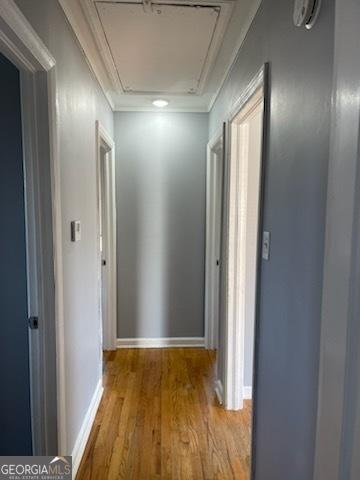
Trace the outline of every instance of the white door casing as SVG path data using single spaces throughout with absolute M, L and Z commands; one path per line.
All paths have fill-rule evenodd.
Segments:
M 243 409 L 244 391 L 244 378 L 245 356 L 245 333 L 246 319 L 252 315 L 252 323 L 255 324 L 256 286 L 256 273 L 258 261 L 258 246 L 257 242 L 259 225 L 261 182 L 261 165 L 263 134 L 264 96 L 264 69 L 262 69 L 254 79 L 237 102 L 229 117 L 228 128 L 229 135 L 228 144 L 229 149 L 227 187 L 227 230 L 224 235 L 226 246 L 226 266 L 225 270 L 226 274 L 224 298 L 225 304 L 225 337 L 224 341 L 225 359 L 224 390 L 224 407 L 229 410 Z M 253 163 L 249 164 L 249 160 L 258 161 L 255 170 Z M 254 139 L 254 127 L 257 133 Z M 254 150 L 254 141 L 256 145 Z
M 221 208 L 222 196 L 222 181 L 223 163 L 222 152 L 223 144 L 222 131 L 218 131 L 207 145 L 207 174 L 206 217 L 206 262 L 205 285 L 205 346 L 209 349 L 217 349 L 219 340 L 219 315 L 220 263 Z
M 98 236 L 99 240 L 98 257 L 98 266 L 99 290 L 101 315 L 102 321 L 100 325 L 100 344 L 104 350 L 116 350 L 117 309 L 116 254 L 116 208 L 115 163 L 115 145 L 113 140 L 100 123 L 96 121 L 97 174 L 98 182 Z M 100 355 L 102 358 L 102 349 Z

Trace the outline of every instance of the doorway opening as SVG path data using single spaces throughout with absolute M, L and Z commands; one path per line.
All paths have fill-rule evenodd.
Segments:
M 263 192 L 264 176 L 263 153 L 266 93 L 265 83 L 266 67 L 265 65 L 254 78 L 236 103 L 229 116 L 222 133 L 218 133 L 208 145 L 207 174 L 206 285 L 205 310 L 206 340 L 207 349 L 216 349 L 215 383 L 214 388 L 219 401 L 226 410 L 241 411 L 244 416 L 249 419 L 249 432 L 252 432 L 256 416 L 253 406 L 253 398 L 256 394 L 256 363 L 257 311 L 259 295 Z M 250 463 L 254 464 L 254 448 L 251 449 L 252 440 L 250 436 L 246 452 Z
M 98 121 L 96 125 L 97 135 L 97 147 L 98 197 L 99 253 L 99 263 L 100 267 L 99 278 L 100 303 L 101 319 L 101 327 L 102 350 L 116 350 L 116 328 L 117 306 L 116 283 L 116 203 L 115 180 L 115 147 L 114 142 L 110 136 Z
M 206 264 L 205 287 L 205 345 L 208 350 L 217 350 L 219 346 L 220 285 L 220 266 L 221 244 L 222 199 L 223 187 L 223 136 L 222 131 L 217 133 L 207 146 L 207 163 L 206 210 Z
M 2 377 L 2 386 L 6 394 L 1 405 L 0 423 L 4 442 L 2 452 L 11 455 L 56 455 L 61 448 L 63 436 L 62 421 L 64 412 L 60 385 L 62 373 L 62 351 L 58 343 L 62 330 L 61 298 L 62 288 L 60 278 L 61 250 L 58 240 L 61 236 L 60 213 L 57 139 L 55 94 L 56 90 L 55 61 L 14 2 L 6 2 L 1 6 L 0 19 L 0 46 L 2 93 L 1 107 L 2 135 L 1 175 L 2 181 L 2 212 L 3 222 L 7 227 L 2 236 L 4 277 L 7 281 L 3 284 L 1 303 L 4 322 L 1 347 L 4 363 L 12 366 Z
M 253 430 L 256 422 L 256 364 L 258 352 L 255 351 L 258 332 L 258 301 L 260 294 L 260 278 L 263 205 L 264 167 L 263 157 L 264 155 L 266 87 L 266 66 L 264 66 L 254 78 L 234 108 L 227 125 L 228 139 L 227 214 L 224 239 L 226 253 L 225 282 L 225 323 L 224 346 L 224 405 L 226 409 L 233 410 L 250 409 L 252 420 L 250 428 L 252 447 L 249 452 L 252 468 L 255 464 L 255 450 Z M 252 479 L 254 472 L 253 467 L 250 473 Z
M 11 368 L 3 368 L 1 376 L 1 382 L 5 393 L 2 397 L 0 422 L 2 433 L 0 448 L 3 455 L 14 455 L 18 452 L 24 455 L 32 455 L 34 442 L 32 436 L 30 390 L 29 334 L 27 325 L 29 292 L 30 284 L 29 277 L 32 272 L 27 268 L 29 259 L 27 253 L 28 243 L 26 239 L 26 216 L 24 187 L 25 181 L 23 162 L 22 129 L 22 114 L 20 106 L 20 72 L 7 58 L 0 54 L 1 103 L 0 122 L 1 131 L 0 218 L 3 225 L 7 224 L 11 228 L 5 228 L 1 235 L 1 261 L 2 269 L 0 304 L 3 317 L 0 351 L 0 360 L 2 365 L 10 364 Z M 35 330 L 38 320 L 33 317 L 31 329 Z
M 225 349 L 225 408 L 232 410 L 243 409 L 244 399 L 252 399 L 255 320 L 258 253 L 259 221 L 261 186 L 264 97 L 263 88 L 258 88 L 237 111 L 229 123 L 229 216 L 227 245 L 228 249 L 227 292 L 227 319 Z

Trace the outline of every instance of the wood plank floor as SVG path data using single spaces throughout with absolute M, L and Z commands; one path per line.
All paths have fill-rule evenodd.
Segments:
M 214 373 L 214 354 L 203 349 L 123 349 L 105 354 L 104 393 L 76 480 L 101 480 L 105 479 L 148 480 L 168 479 L 175 480 L 226 480 L 230 479 L 249 480 L 251 421 L 251 402 L 247 401 L 244 409 L 240 412 L 225 412 L 216 401 L 213 389 Z

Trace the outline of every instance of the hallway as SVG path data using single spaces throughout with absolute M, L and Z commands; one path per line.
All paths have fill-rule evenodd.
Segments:
M 214 393 L 214 357 L 209 351 L 202 349 L 122 349 L 105 353 L 104 393 L 77 476 L 77 480 L 94 479 L 170 479 L 174 480 L 229 479 L 244 480 L 249 478 L 249 459 L 251 431 L 251 402 L 247 400 L 244 410 L 236 412 L 227 412 L 219 406 Z
M 56 473 L 58 480 L 360 480 L 360 471 L 360 165 L 360 59 L 356 48 L 359 40 L 360 2 L 349 0 L 9 0 L 0 0 L 1 168 L 2 271 L 0 303 L 2 313 L 0 431 L 0 476 L 12 480 L 25 474 Z

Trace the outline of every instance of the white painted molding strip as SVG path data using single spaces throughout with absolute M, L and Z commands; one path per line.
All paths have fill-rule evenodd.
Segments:
M 75 479 L 77 471 L 80 465 L 91 430 L 104 390 L 102 384 L 102 379 L 100 379 L 98 383 L 88 409 L 84 418 L 80 431 L 78 435 L 72 452 L 73 474 L 73 479 Z
M 221 406 L 222 404 L 223 406 L 223 397 L 224 399 L 223 392 L 223 386 L 221 380 L 219 380 L 219 379 L 215 381 L 215 392 L 218 400 Z
M 117 348 L 157 348 L 180 347 L 204 347 L 205 345 L 204 337 L 172 337 L 168 338 L 164 337 L 165 338 L 117 338 Z
M 0 3 L 0 18 L 2 18 L 6 24 L 15 34 L 21 42 L 31 53 L 44 70 L 49 71 L 55 66 L 55 60 L 36 32 L 13 0 L 2 0 Z
M 214 387 L 216 395 L 217 398 L 221 406 L 222 404 L 223 406 L 223 386 L 221 380 L 219 380 L 219 379 L 215 381 Z M 252 387 L 250 386 L 244 386 L 243 389 L 243 398 L 246 400 L 251 400 L 252 398 Z
M 252 398 L 252 387 L 250 386 L 244 386 L 243 389 L 243 398 L 246 400 L 251 400 Z

